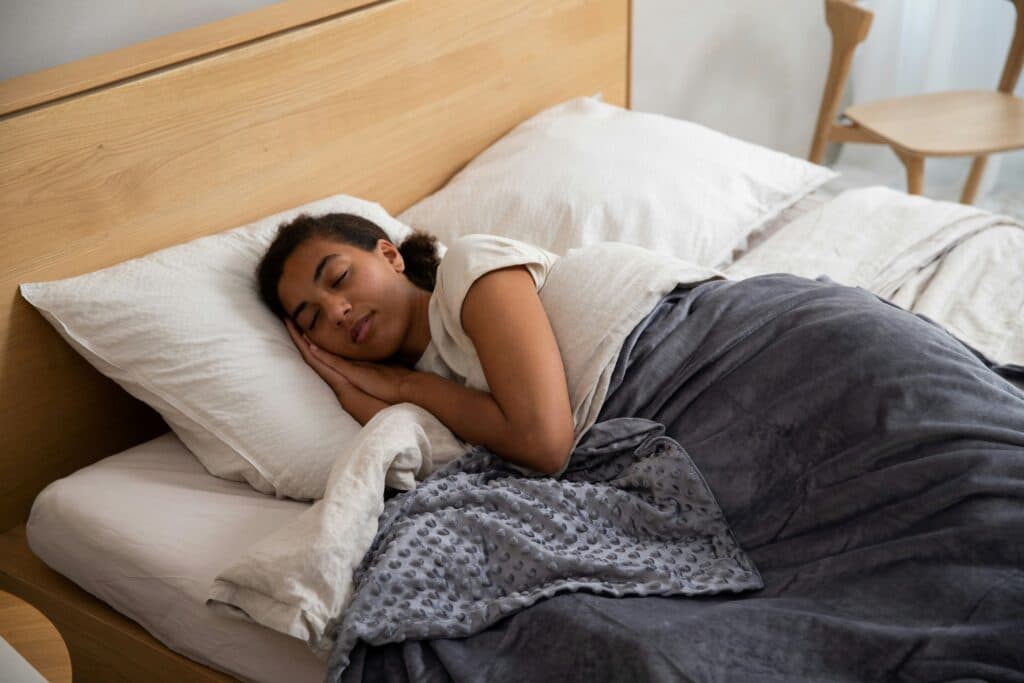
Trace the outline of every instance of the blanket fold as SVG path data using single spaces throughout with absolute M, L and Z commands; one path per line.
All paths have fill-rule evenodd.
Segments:
M 683 449 L 656 423 L 641 419 L 623 418 L 595 424 L 577 447 L 561 480 L 525 477 L 500 458 L 479 447 L 436 473 L 416 488 L 389 501 L 380 520 L 380 531 L 355 576 L 356 594 L 337 622 L 329 625 L 327 637 L 338 635 L 329 665 L 336 672 L 348 665 L 348 653 L 358 640 L 378 644 L 414 639 L 468 636 L 540 600 L 564 592 L 584 590 L 605 595 L 705 595 L 761 588 L 762 582 L 755 568 L 733 539 L 715 498 Z
M 258 542 L 216 577 L 208 595 L 207 606 L 228 617 L 251 620 L 304 641 L 325 656 L 329 646 L 322 643 L 327 624 L 352 599 L 351 575 L 367 551 L 377 530 L 377 520 L 384 507 L 384 488 L 408 489 L 415 486 L 415 477 L 425 477 L 435 468 L 463 454 L 468 448 L 429 412 L 405 402 L 382 410 L 368 422 L 331 469 L 324 497 L 284 527 Z

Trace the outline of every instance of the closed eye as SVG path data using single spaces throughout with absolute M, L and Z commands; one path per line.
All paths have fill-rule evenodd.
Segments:
M 345 270 L 332 284 L 332 287 L 337 287 L 340 283 L 347 275 L 349 271 Z M 319 311 L 316 312 L 310 323 L 308 331 L 312 331 L 319 316 Z

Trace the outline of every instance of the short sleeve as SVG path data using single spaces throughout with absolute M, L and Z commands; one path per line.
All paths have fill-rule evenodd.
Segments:
M 438 267 L 435 288 L 429 304 L 429 322 L 433 345 L 444 364 L 457 376 L 465 378 L 465 384 L 473 388 L 486 389 L 486 384 L 473 343 L 462 328 L 461 311 L 466 296 L 473 283 L 488 272 L 518 265 L 526 267 L 540 292 L 552 266 L 558 257 L 554 254 L 536 246 L 501 236 L 476 234 L 460 237 L 450 245 Z
M 451 310 L 461 312 L 461 305 L 470 287 L 478 278 L 491 271 L 519 265 L 525 266 L 533 278 L 538 291 L 542 288 L 550 267 L 557 258 L 553 253 L 527 243 L 499 236 L 483 234 L 473 234 L 458 238 L 448 249 L 438 268 L 437 280 L 443 288 L 446 302 L 459 305 Z

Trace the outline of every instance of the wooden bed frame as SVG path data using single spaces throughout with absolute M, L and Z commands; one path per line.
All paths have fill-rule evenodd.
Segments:
M 152 438 L 168 429 L 157 414 L 90 368 L 18 293 L 19 283 L 58 279 L 88 272 L 340 192 L 371 199 L 395 214 L 437 189 L 472 158 L 528 116 L 569 98 L 601 92 L 607 102 L 629 107 L 631 0 L 292 0 L 212 24 L 0 83 L 0 292 L 0 587 L 33 603 L 55 623 L 70 649 L 75 681 L 223 681 L 231 678 L 169 651 L 137 625 L 54 572 L 29 552 L 24 527 L 33 499 L 47 484 L 95 461 Z

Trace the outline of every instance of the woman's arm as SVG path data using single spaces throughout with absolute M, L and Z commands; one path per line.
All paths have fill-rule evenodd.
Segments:
M 462 326 L 473 343 L 491 393 L 471 389 L 431 373 L 418 372 L 394 365 L 346 360 L 312 346 L 288 326 L 306 358 L 333 387 L 332 372 L 366 396 L 381 401 L 378 408 L 371 406 L 366 410 L 370 417 L 379 409 L 398 402 L 411 402 L 429 411 L 464 441 L 483 445 L 509 461 L 544 473 L 555 473 L 563 467 L 573 444 L 573 422 L 564 368 L 557 343 L 529 272 L 522 265 L 490 272 L 473 282 L 464 300 L 461 315 Z M 343 391 L 335 389 L 345 408 Z
M 381 400 L 361 390 L 349 382 L 334 391 L 342 407 L 361 425 L 364 425 L 380 411 L 392 405 Z
M 509 461 L 546 473 L 559 472 L 569 455 L 573 441 L 573 422 L 564 368 L 555 337 L 531 276 L 525 267 L 518 266 L 489 272 L 472 285 L 465 298 L 461 314 L 463 328 L 473 342 L 491 393 L 469 389 L 433 374 L 412 372 L 401 384 L 401 399 L 419 405 L 433 414 L 463 440 L 483 445 Z

